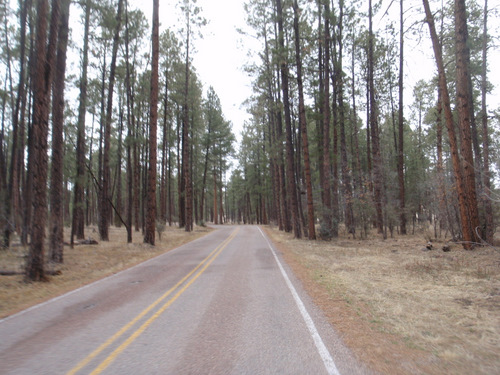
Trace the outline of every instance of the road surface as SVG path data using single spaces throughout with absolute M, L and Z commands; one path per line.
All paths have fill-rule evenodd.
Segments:
M 257 226 L 221 226 L 208 235 L 132 268 L 12 316 L 0 321 L 0 374 L 290 374 L 363 374 L 368 373 L 342 344 L 319 310 L 313 305 L 263 232 Z

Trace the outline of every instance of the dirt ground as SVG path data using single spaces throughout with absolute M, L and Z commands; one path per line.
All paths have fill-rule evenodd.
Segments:
M 406 236 L 385 240 L 374 237 L 367 240 L 355 240 L 341 237 L 332 241 L 294 240 L 291 235 L 268 227 L 267 232 L 308 291 L 353 352 L 372 369 L 383 374 L 499 374 L 500 368 L 500 248 L 485 247 L 470 251 L 463 250 L 460 245 L 452 244 L 449 252 L 442 252 L 443 242 L 432 242 L 432 250 L 426 249 L 427 241 L 424 235 Z
M 424 249 L 427 243 L 424 235 L 407 236 L 384 240 L 374 236 L 367 240 L 355 240 L 344 237 L 331 241 L 296 240 L 272 227 L 265 227 L 266 231 L 284 257 L 345 342 L 360 359 L 376 372 L 385 374 L 500 374 L 500 249 L 489 247 L 468 251 L 452 244 L 449 252 L 442 252 L 443 242 L 433 242 L 433 250 Z M 134 232 L 134 244 L 127 244 L 125 229 L 110 228 L 110 242 L 93 245 L 81 245 L 71 249 L 65 246 L 64 265 L 49 265 L 50 269 L 62 271 L 60 275 L 50 277 L 50 283 L 24 283 L 22 275 L 0 276 L 0 319 L 33 305 L 124 269 L 206 234 L 211 229 L 198 227 L 192 234 L 176 228 L 167 228 L 155 247 L 143 244 L 141 235 Z M 10 250 L 0 251 L 0 270 L 23 271 L 27 250 L 15 244 Z M 87 236 L 99 238 L 95 228 L 87 228 Z

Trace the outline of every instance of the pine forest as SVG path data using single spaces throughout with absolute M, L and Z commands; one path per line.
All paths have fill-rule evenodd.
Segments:
M 125 227 L 128 242 L 137 237 L 153 246 L 163 226 L 179 227 L 188 232 L 208 224 L 246 224 L 273 225 L 299 239 L 331 241 L 340 236 L 360 239 L 402 236 L 430 227 L 434 238 L 449 238 L 469 251 L 493 244 L 500 213 L 499 177 L 500 163 L 500 110 L 488 102 L 496 88 L 490 79 L 497 63 L 489 58 L 499 43 L 498 6 L 483 0 L 396 0 L 245 0 L 246 23 L 239 30 L 242 39 L 251 38 L 259 47 L 240 68 L 252 81 L 252 93 L 243 104 L 249 116 L 239 131 L 224 112 L 218 92 L 203 82 L 193 61 L 207 24 L 201 0 L 177 0 L 177 6 L 167 10 L 160 0 L 151 1 L 152 14 L 146 14 L 128 0 L 1 0 L 0 5 L 0 88 L 1 98 L 0 165 L 0 241 L 4 251 L 16 241 L 30 249 L 24 274 L 27 280 L 45 280 L 45 261 L 64 262 L 64 246 L 89 237 L 91 226 L 100 241 L 109 241 L 109 227 Z M 415 59 L 414 51 L 406 47 L 409 41 L 427 43 L 433 66 L 419 82 L 406 82 L 408 59 Z M 166 25 L 162 18 L 164 11 L 177 14 L 175 25 Z

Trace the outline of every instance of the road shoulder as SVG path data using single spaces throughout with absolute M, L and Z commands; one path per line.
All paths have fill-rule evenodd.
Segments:
M 331 288 L 328 282 L 327 277 L 323 278 L 324 270 L 313 267 L 303 258 L 287 243 L 282 242 L 275 232 L 266 227 L 262 227 L 263 230 L 302 285 L 302 286 L 313 302 L 321 311 L 345 344 L 354 354 L 356 358 L 374 372 L 386 374 L 411 374 L 418 373 L 424 368 L 433 367 L 432 360 L 428 353 L 415 349 L 408 348 L 399 337 L 379 330 L 363 317 L 369 315 L 367 307 L 359 303 L 353 303 Z

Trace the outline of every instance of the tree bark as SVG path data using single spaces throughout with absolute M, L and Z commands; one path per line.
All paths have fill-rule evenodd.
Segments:
M 157 158 L 157 131 L 158 109 L 158 85 L 159 43 L 159 0 L 153 0 L 153 19 L 152 42 L 152 63 L 151 84 L 150 107 L 149 151 L 148 184 L 147 202 L 146 223 L 144 242 L 155 246 L 156 207 L 156 180 Z
M 80 92 L 78 116 L 77 131 L 76 158 L 76 174 L 74 190 L 73 216 L 72 220 L 71 239 L 71 244 L 73 244 L 74 236 L 78 239 L 84 239 L 85 220 L 84 215 L 84 184 L 86 179 L 85 156 L 85 122 L 87 102 L 87 92 L 88 80 L 87 76 L 89 59 L 88 56 L 88 44 L 90 24 L 90 0 L 86 0 L 85 9 L 84 41 L 82 55 L 82 72 L 80 80 Z
M 39 0 L 37 6 L 37 24 L 35 54 L 36 61 L 34 72 L 34 93 L 32 137 L 33 166 L 30 171 L 33 175 L 33 216 L 30 248 L 26 268 L 26 279 L 30 281 L 42 281 L 46 280 L 44 267 L 45 237 L 47 214 L 47 183 L 48 161 L 47 148 L 48 125 L 50 106 L 50 94 L 55 56 L 60 5 L 60 0 L 53 0 L 48 44 L 46 39 L 47 35 L 48 0 Z
M 213 221 L 215 225 L 219 224 L 218 206 L 217 197 L 217 177 L 216 172 L 214 166 L 213 177 Z
M 446 125 L 448 132 L 448 136 L 450 145 L 455 182 L 458 197 L 459 205 L 462 234 L 464 242 L 463 246 L 467 249 L 471 249 L 474 238 L 468 221 L 467 202 L 467 198 L 463 174 L 463 169 L 460 158 L 454 123 L 453 115 L 451 110 L 451 106 L 441 48 L 435 27 L 434 20 L 429 4 L 428 0 L 423 0 L 426 16 L 426 22 L 428 23 L 439 76 L 439 87 L 441 91 L 443 109 L 444 109 Z
M 407 234 L 406 224 L 405 193 L 404 164 L 404 105 L 404 93 L 403 77 L 404 61 L 404 38 L 403 7 L 403 0 L 400 0 L 400 49 L 399 72 L 399 79 L 398 83 L 399 93 L 398 127 L 398 165 L 397 163 L 398 171 L 399 199 L 400 217 L 400 231 L 403 235 Z
M 493 240 L 495 226 L 494 223 L 494 216 L 491 197 L 491 182 L 489 149 L 490 145 L 489 143 L 488 120 L 486 100 L 487 88 L 487 61 L 488 39 L 487 25 L 488 13 L 488 0 L 485 0 L 484 5 L 483 33 L 482 52 L 481 94 L 481 102 L 482 107 L 481 112 L 483 145 L 483 186 L 484 190 L 481 199 L 483 200 L 485 209 L 485 227 L 483 233 L 483 238 L 486 242 L 491 244 Z
M 293 228 L 290 216 L 289 208 L 289 201 L 287 188 L 283 150 L 283 118 L 281 104 L 281 90 L 280 67 L 280 62 L 277 60 L 275 69 L 274 69 L 276 76 L 274 76 L 275 86 L 273 93 L 273 106 L 275 117 L 275 146 L 277 150 L 277 164 L 279 183 L 280 207 L 283 228 L 285 232 L 291 232 Z M 279 50 L 279 34 L 277 28 L 276 21 L 274 24 L 275 48 Z M 250 202 L 249 207 L 251 211 Z
M 299 8 L 297 0 L 294 0 L 294 25 L 295 47 L 297 70 L 297 78 L 299 98 L 299 118 L 301 131 L 304 162 L 304 169 L 306 184 L 306 189 L 308 216 L 307 226 L 308 230 L 308 237 L 311 241 L 316 239 L 315 226 L 315 219 L 313 199 L 312 182 L 310 161 L 309 148 L 309 143 L 307 129 L 307 123 L 305 111 L 303 90 L 302 65 L 300 50 L 299 16 Z
M 468 45 L 467 17 L 466 12 L 465 0 L 455 0 L 455 20 L 456 54 L 457 94 L 457 101 L 458 123 L 461 134 L 461 149 L 463 169 L 465 186 L 467 219 L 468 225 L 466 229 L 468 233 L 465 241 L 471 241 L 472 243 L 466 247 L 473 248 L 474 244 L 480 241 L 478 234 L 480 228 L 477 197 L 476 192 L 476 182 L 474 166 L 475 166 L 472 147 L 472 138 L 471 125 L 473 109 L 471 106 L 472 100 L 471 96 L 472 90 L 470 86 L 471 81 L 470 70 L 470 51 Z
M 168 115 L 168 92 L 169 87 L 168 82 L 168 68 L 166 68 L 164 73 L 165 85 L 165 91 L 163 101 L 164 112 L 163 115 L 163 126 L 162 149 L 161 172 L 160 199 L 160 218 L 163 224 L 167 221 L 167 187 L 168 185 L 166 176 L 167 172 L 168 152 L 169 148 L 168 144 L 169 140 L 168 138 L 169 134 Z
M 266 27 L 265 26 L 263 31 L 264 37 L 264 52 L 266 74 L 267 96 L 267 104 L 269 107 L 268 113 L 269 131 L 269 148 L 272 149 L 276 142 L 277 115 L 275 109 L 275 98 L 272 80 L 273 77 L 270 59 L 268 36 Z M 277 153 L 273 152 L 270 157 L 270 164 L 274 204 L 274 209 L 276 213 L 276 218 L 279 230 L 282 231 L 285 229 L 284 225 L 284 221 L 281 209 L 281 190 L 279 169 Z
M 102 179 L 101 204 L 100 210 L 99 229 L 100 236 L 102 241 L 109 241 L 109 222 L 111 213 L 110 200 L 110 195 L 111 179 L 109 162 L 110 164 L 110 153 L 112 113 L 113 95 L 115 79 L 116 65 L 119 42 L 119 36 L 121 27 L 123 0 L 118 0 L 118 3 L 116 19 L 116 25 L 114 33 L 112 54 L 112 58 L 110 66 L 110 72 L 108 88 L 108 92 L 105 123 L 104 126 L 104 140 L 103 163 L 102 167 L 103 171 Z
M 356 88 L 355 71 L 355 46 L 353 46 L 351 58 L 351 75 L 352 109 L 352 114 L 351 118 L 352 126 L 353 149 L 353 154 L 354 162 L 353 160 L 354 182 L 354 196 L 359 199 L 361 198 L 361 194 L 363 190 L 361 171 L 361 161 L 359 145 L 359 138 L 357 122 Z
M 368 73 L 370 101 L 370 130 L 372 150 L 373 168 L 373 177 L 374 199 L 376 214 L 376 224 L 378 233 L 385 236 L 383 228 L 383 214 L 382 191 L 383 184 L 382 171 L 378 122 L 378 109 L 375 96 L 374 75 L 374 58 L 373 51 L 374 37 L 372 29 L 372 1 L 370 0 L 369 3 L 369 26 L 368 67 Z
M 324 6 L 325 10 L 324 19 L 325 19 L 324 28 L 323 47 L 324 51 L 323 62 L 323 101 L 322 146 L 322 151 L 321 149 L 323 179 L 322 184 L 323 222 L 322 224 L 324 227 L 322 235 L 329 238 L 333 235 L 332 214 L 331 184 L 330 182 L 331 176 L 330 153 L 330 65 L 330 24 L 329 20 L 330 14 L 328 1 Z
M 64 143 L 63 145 L 64 101 L 65 80 L 66 62 L 66 55 L 68 40 L 68 28 L 70 0 L 61 0 L 59 31 L 57 47 L 56 68 L 57 73 L 54 77 L 53 88 L 52 136 L 52 149 L 51 170 L 50 193 L 50 236 L 49 259 L 56 263 L 63 263 L 64 233 L 64 220 L 63 204 L 64 200 L 63 183 L 63 163 Z
M 122 201 L 122 166 L 123 138 L 123 127 L 124 117 L 122 101 L 122 97 L 120 97 L 118 105 L 119 106 L 118 123 L 119 121 L 118 135 L 117 160 L 115 176 L 115 183 L 116 189 L 115 202 L 116 212 L 114 216 L 114 225 L 119 228 L 122 223 L 121 219 L 123 202 Z
M 32 1 L 23 1 L 20 11 L 20 43 L 19 48 L 20 52 L 19 63 L 20 67 L 17 94 L 12 120 L 12 153 L 9 178 L 8 182 L 5 206 L 6 211 L 5 216 L 8 221 L 4 230 L 4 239 L 3 246 L 8 248 L 10 241 L 10 235 L 13 227 L 20 232 L 20 217 L 19 213 L 21 210 L 21 190 L 20 192 L 22 170 L 24 151 L 24 125 L 25 127 L 24 114 L 27 94 L 26 85 L 26 28 L 28 9 L 32 8 Z
M 353 205 L 353 198 L 351 172 L 348 161 L 347 154 L 347 144 L 345 128 L 344 93 L 343 68 L 342 60 L 343 58 L 343 13 L 344 5 L 343 0 L 339 0 L 338 43 L 339 47 L 337 63 L 337 82 L 338 98 L 339 114 L 340 136 L 341 158 L 342 180 L 345 203 L 345 225 L 348 233 L 355 235 L 355 229 Z
M 190 73 L 189 62 L 189 54 L 190 26 L 189 13 L 187 16 L 187 27 L 186 50 L 185 75 L 184 98 L 182 124 L 182 169 L 183 171 L 182 182 L 184 194 L 184 208 L 185 212 L 184 217 L 184 227 L 186 232 L 191 232 L 193 228 L 193 204 L 191 179 L 190 156 L 190 134 L 189 130 L 190 126 L 189 119 L 189 77 Z
M 279 45 L 281 53 L 280 66 L 285 120 L 286 146 L 286 166 L 288 194 L 290 205 L 292 220 L 292 226 L 295 238 L 301 238 L 302 234 L 299 214 L 298 211 L 297 190 L 295 176 L 294 148 L 292 139 L 291 118 L 290 112 L 289 93 L 288 72 L 286 55 L 284 41 L 283 20 L 283 16 L 281 0 L 276 0 L 278 20 L 279 38 Z

